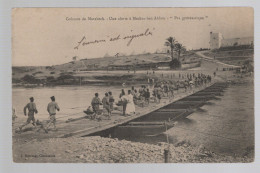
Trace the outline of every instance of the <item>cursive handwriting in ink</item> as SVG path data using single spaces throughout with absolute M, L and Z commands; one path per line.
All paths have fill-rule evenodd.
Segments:
M 86 38 L 84 35 L 82 39 L 80 40 L 82 41 L 79 41 L 77 46 L 75 47 L 74 48 L 74 49 L 78 49 L 81 44 Z
M 131 46 L 130 45 L 134 39 L 142 37 L 151 36 L 153 35 L 152 31 L 148 30 L 150 29 L 148 27 L 144 32 L 137 34 L 132 34 L 126 35 L 121 37 L 121 34 L 119 34 L 119 35 L 115 37 L 111 37 L 107 39 L 103 39 L 90 41 L 86 41 L 86 37 L 84 35 L 82 38 L 78 43 L 77 41 L 77 46 L 74 47 L 74 49 L 79 49 L 79 47 L 80 47 L 92 44 L 97 44 L 107 42 L 115 42 L 121 40 L 128 40 L 127 45 L 127 46 Z M 132 30 L 131 31 L 132 33 Z
M 120 35 L 118 35 L 118 36 L 114 38 L 110 38 L 109 41 L 116 41 L 121 39 Z
M 150 29 L 148 27 L 144 33 L 129 35 L 124 37 L 123 39 L 126 40 L 124 39 L 129 39 L 128 44 L 127 42 L 127 46 L 131 46 L 130 45 L 132 42 L 134 38 L 142 37 L 151 35 L 152 37 L 152 32 L 148 30 Z
M 84 35 L 82 39 L 80 40 L 82 41 L 79 41 L 77 46 L 75 47 L 74 48 L 74 49 L 78 49 L 80 45 L 81 46 L 85 46 L 91 44 L 95 44 L 103 42 L 105 42 L 107 41 L 103 39 L 99 40 L 89 41 L 87 42 L 83 40 L 86 40 L 86 38 Z

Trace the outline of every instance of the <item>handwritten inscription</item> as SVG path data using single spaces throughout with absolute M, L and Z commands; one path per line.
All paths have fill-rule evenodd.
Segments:
M 74 48 L 74 49 L 78 49 L 80 45 L 83 46 L 85 46 L 91 44 L 95 44 L 103 42 L 106 42 L 106 40 L 100 40 L 86 41 L 86 37 L 84 35 L 83 38 L 79 41 L 77 46 L 75 47 Z
M 87 46 L 93 44 L 97 44 L 109 42 L 113 42 L 121 40 L 127 40 L 127 46 L 130 46 L 133 41 L 133 40 L 138 38 L 152 36 L 153 34 L 152 32 L 148 27 L 144 32 L 135 34 L 129 34 L 124 36 L 120 36 L 122 35 L 120 34 L 115 37 L 112 37 L 108 39 L 97 39 L 89 41 L 87 39 L 85 36 L 82 37 L 80 41 L 78 41 L 76 47 L 75 45 L 74 49 L 79 49 L 79 47 Z M 132 30 L 131 31 L 132 33 Z

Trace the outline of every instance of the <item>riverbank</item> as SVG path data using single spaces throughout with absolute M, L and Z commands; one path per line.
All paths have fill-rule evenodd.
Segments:
M 191 72 L 180 70 L 182 71 L 166 70 L 150 70 L 134 71 L 122 70 L 120 71 L 97 71 L 65 73 L 57 76 L 53 75 L 54 76 L 39 76 L 43 79 L 39 80 L 38 81 L 37 76 L 30 76 L 28 75 L 24 77 L 18 79 L 13 80 L 12 87 L 40 87 L 47 86 L 45 87 L 58 86 L 78 86 L 87 85 L 108 86 L 122 86 L 123 82 L 126 85 L 133 85 L 152 84 L 153 81 L 158 82 L 172 80 L 172 81 L 183 80 L 186 78 L 187 74 L 191 74 L 194 72 L 190 71 Z M 214 73 L 207 73 L 207 75 L 211 75 Z M 196 71 L 196 74 L 200 72 L 201 71 Z M 181 75 L 181 77 L 178 76 Z
M 93 137 L 82 137 L 78 138 L 74 137 L 66 138 L 58 138 L 42 140 L 35 140 L 22 145 L 14 144 L 13 147 L 13 158 L 14 162 L 31 163 L 43 163 L 47 162 L 56 163 L 129 163 L 164 163 L 164 149 L 168 148 L 168 144 L 164 143 L 157 145 L 147 144 L 122 140 L 108 138 L 104 138 L 97 136 Z M 194 147 L 187 143 L 183 142 L 176 145 L 169 144 L 170 158 L 169 162 L 174 163 L 217 163 L 222 162 L 226 163 L 243 162 L 252 162 L 253 160 L 250 155 L 242 157 L 230 156 L 221 155 L 207 150 L 204 146 Z

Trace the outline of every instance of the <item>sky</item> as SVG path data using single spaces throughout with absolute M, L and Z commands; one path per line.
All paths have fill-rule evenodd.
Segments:
M 254 12 L 252 8 L 242 7 L 229 7 L 225 8 L 17 8 L 12 10 L 12 66 L 50 66 L 65 63 L 72 61 L 72 57 L 77 56 L 79 59 L 104 57 L 104 55 L 114 56 L 118 53 L 127 55 L 148 52 L 153 52 L 163 49 L 166 38 L 171 36 L 184 45 L 188 49 L 209 48 L 209 36 L 210 32 L 220 32 L 226 38 L 232 38 L 254 36 Z M 88 20 L 88 17 L 95 18 L 104 18 L 104 20 Z M 133 38 L 130 44 L 128 45 L 132 35 L 140 35 L 136 38 Z M 134 17 L 139 18 L 143 18 L 146 20 L 133 20 Z M 118 20 L 120 17 L 128 19 L 126 20 Z M 86 21 L 81 19 L 86 17 Z M 114 42 L 109 40 L 114 38 Z

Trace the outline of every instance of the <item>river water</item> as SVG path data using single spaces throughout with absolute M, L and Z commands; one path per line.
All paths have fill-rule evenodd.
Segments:
M 167 133 L 170 143 L 176 144 L 180 142 L 187 142 L 196 146 L 203 146 L 215 152 L 228 154 L 229 155 L 244 155 L 246 152 L 254 150 L 254 92 L 253 83 L 243 83 L 245 84 L 232 85 L 225 90 L 224 93 L 220 100 L 211 100 L 209 105 L 205 105 L 198 111 L 192 114 L 188 117 L 178 122 L 176 126 L 168 130 L 165 134 L 154 137 L 149 137 L 137 138 L 133 137 L 126 139 L 128 140 L 149 143 L 165 142 Z M 57 117 L 64 115 L 65 112 L 66 115 L 80 112 L 90 104 L 95 92 L 99 93 L 101 98 L 103 97 L 105 92 L 112 91 L 114 96 L 117 98 L 122 87 L 86 86 L 80 86 L 72 87 L 36 88 L 31 89 L 21 88 L 13 88 L 13 105 L 16 109 L 17 117 L 23 117 L 23 108 L 28 101 L 29 103 L 29 97 L 34 96 L 39 113 L 36 115 L 38 119 L 47 119 L 48 115 L 46 109 L 47 105 L 50 101 L 50 96 L 54 95 L 61 108 L 61 112 L 58 112 Z
M 252 82 L 249 82 L 241 84 L 231 85 L 224 91 L 223 96 L 219 96 L 220 99 L 216 100 L 211 100 L 197 111 L 190 115 L 186 118 L 179 121 L 173 128 L 169 129 L 164 133 L 156 136 L 144 136 L 140 137 L 132 136 L 125 137 L 119 136 L 119 139 L 124 139 L 139 142 L 155 144 L 161 142 L 165 142 L 169 141 L 169 143 L 176 145 L 183 143 L 187 143 L 197 147 L 204 147 L 214 152 L 232 156 L 245 156 L 254 153 L 254 88 Z
M 55 96 L 61 110 L 60 112 L 57 112 L 57 117 L 65 115 L 74 114 L 79 112 L 91 105 L 91 101 L 95 93 L 99 93 L 99 97 L 102 99 L 106 92 L 111 91 L 116 99 L 119 95 L 121 87 L 97 86 L 65 86 L 63 87 L 49 87 L 27 88 L 13 88 L 12 94 L 13 94 L 12 100 L 13 102 L 13 106 L 16 110 L 17 117 L 23 117 L 23 109 L 25 105 L 29 102 L 29 98 L 33 96 L 38 110 L 37 119 L 48 119 L 47 106 L 50 101 L 51 101 L 50 97 Z
M 181 121 L 173 128 L 168 130 L 167 134 L 169 135 L 170 141 L 172 143 L 183 141 L 191 143 L 193 145 L 202 145 L 207 148 L 213 151 L 221 153 L 225 153 L 231 155 L 243 155 L 254 150 L 254 90 L 253 83 L 243 83 L 245 84 L 232 85 L 224 91 L 224 96 L 220 96 L 221 100 L 211 100 L 209 105 L 204 105 L 201 110 L 196 112 L 191 115 L 186 119 Z

